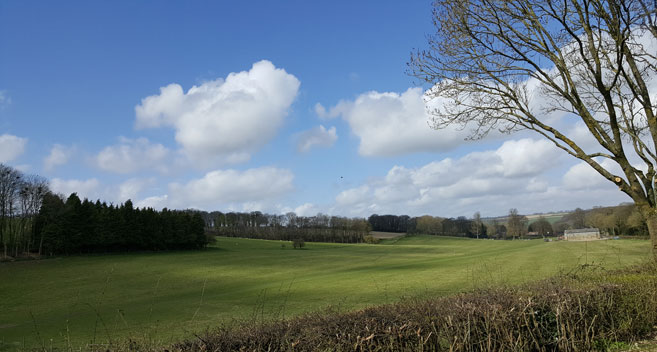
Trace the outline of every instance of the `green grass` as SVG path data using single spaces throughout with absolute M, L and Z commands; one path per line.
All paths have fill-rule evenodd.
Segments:
M 542 278 L 575 268 L 580 263 L 598 264 L 611 268 L 643 262 L 650 254 L 648 241 L 631 240 L 584 242 L 500 241 L 411 236 L 370 245 L 307 243 L 304 250 L 294 250 L 289 242 L 220 238 L 214 247 L 200 251 L 116 255 L 82 256 L 0 264 L 0 350 L 40 346 L 79 347 L 89 343 L 103 343 L 131 338 L 167 344 L 209 327 L 239 319 L 266 319 L 293 315 L 329 307 L 350 310 L 404 299 L 448 294 L 490 285 L 519 283 Z
M 552 225 L 563 218 L 568 213 L 563 213 L 561 214 L 552 214 L 538 215 L 526 216 L 528 217 L 528 221 L 531 225 L 531 223 L 536 221 L 542 216 Z

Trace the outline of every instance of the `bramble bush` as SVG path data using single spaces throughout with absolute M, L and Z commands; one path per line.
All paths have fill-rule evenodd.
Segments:
M 296 249 L 300 249 L 304 247 L 305 245 L 305 241 L 301 238 L 295 238 L 293 241 L 293 248 Z

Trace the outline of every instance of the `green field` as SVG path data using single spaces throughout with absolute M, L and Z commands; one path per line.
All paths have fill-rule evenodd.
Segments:
M 295 250 L 287 242 L 224 238 L 219 238 L 217 244 L 207 250 L 140 254 L 82 256 L 0 264 L 0 350 L 40 346 L 79 347 L 89 343 L 102 343 L 133 338 L 161 343 L 172 342 L 206 328 L 238 319 L 271 319 L 329 307 L 348 310 L 411 298 L 442 295 L 500 283 L 516 283 L 539 279 L 575 268 L 579 263 L 599 264 L 610 269 L 646 260 L 650 254 L 648 241 L 630 240 L 586 242 L 500 241 L 414 236 L 385 241 L 376 245 L 307 243 L 304 250 Z
M 553 224 L 558 221 L 561 220 L 564 216 L 568 214 L 569 213 L 559 213 L 555 214 L 549 214 L 531 215 L 527 216 L 528 222 L 529 223 L 531 223 L 538 220 L 538 219 L 542 217 L 546 220 L 551 224 Z

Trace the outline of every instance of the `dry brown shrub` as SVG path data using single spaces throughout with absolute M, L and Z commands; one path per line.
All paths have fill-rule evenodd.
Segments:
M 458 351 L 559 351 L 604 350 L 618 341 L 632 342 L 650 333 L 657 323 L 657 267 L 652 263 L 628 270 L 609 272 L 587 268 L 579 272 L 520 287 L 502 287 L 423 301 L 412 301 L 375 307 L 348 313 L 331 311 L 308 314 L 294 319 L 256 323 L 250 322 L 206 332 L 196 338 L 173 346 L 172 350 L 185 351 Z

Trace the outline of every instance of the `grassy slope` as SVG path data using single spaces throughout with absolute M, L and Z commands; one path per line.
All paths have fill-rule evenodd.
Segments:
M 542 215 L 550 224 L 553 224 L 561 219 L 566 215 L 569 213 L 561 213 L 559 214 L 553 214 L 533 215 L 527 216 L 529 224 L 530 223 L 537 221 Z
M 354 245 L 307 243 L 306 250 L 293 250 L 289 243 L 281 249 L 281 242 L 220 238 L 216 246 L 206 251 L 72 257 L 39 261 L 0 264 L 0 341 L 10 346 L 39 344 L 39 340 L 61 346 L 71 339 L 73 347 L 87 342 L 130 337 L 168 342 L 210 326 L 236 318 L 267 318 L 298 313 L 330 306 L 352 309 L 398 300 L 404 297 L 418 297 L 462 291 L 489 284 L 512 283 L 542 278 L 585 262 L 602 264 L 609 267 L 635 263 L 650 256 L 647 241 L 608 241 L 569 243 L 564 242 L 471 240 L 417 236 L 387 241 L 379 245 Z
M 536 221 L 541 217 L 545 218 L 551 225 L 558 221 L 562 219 L 562 218 L 571 213 L 550 213 L 548 214 L 538 214 L 526 215 L 529 224 L 530 224 Z M 508 220 L 506 216 L 503 216 L 495 218 L 487 218 L 482 220 L 486 224 L 491 224 L 493 220 L 497 220 L 499 224 L 505 224 Z

